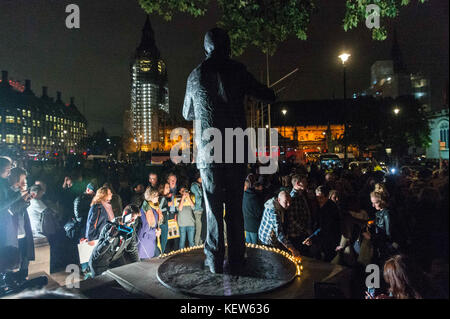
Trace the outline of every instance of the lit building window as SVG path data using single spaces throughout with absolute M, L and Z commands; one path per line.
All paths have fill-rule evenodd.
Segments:
M 25 116 L 26 116 L 26 110 L 22 110 L 22 115 Z
M 50 116 L 46 115 L 46 121 L 49 121 L 49 117 Z
M 14 116 L 6 116 L 6 123 L 15 123 L 15 119 Z
M 7 143 L 11 144 L 15 142 L 15 138 L 14 135 L 10 134 L 7 134 L 6 137 L 6 143 Z
M 27 128 L 25 127 L 24 126 L 22 131 L 25 135 L 27 132 Z
M 19 117 L 17 117 L 17 123 L 21 124 L 19 123 L 21 123 L 21 118 Z
M 28 111 L 28 117 L 31 117 L 31 111 Z
M 28 127 L 28 134 L 31 134 L 31 129 L 32 128 Z

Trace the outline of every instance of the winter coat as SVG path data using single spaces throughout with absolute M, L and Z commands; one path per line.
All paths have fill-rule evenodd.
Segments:
M 148 224 L 145 212 L 141 207 L 140 225 L 139 229 L 137 233 L 138 237 L 138 250 L 139 258 L 144 259 L 152 258 L 155 256 L 156 240 L 157 240 L 156 235 L 156 230 L 158 223 L 158 214 L 155 209 L 151 208 L 156 222 L 155 227 L 152 227 Z
M 108 214 L 106 210 L 102 204 L 96 204 L 90 207 L 90 208 L 86 225 L 86 231 L 85 235 L 88 241 L 97 240 L 99 237 L 102 229 L 107 223 L 109 219 Z
M 30 201 L 30 205 L 27 209 L 30 220 L 32 230 L 34 238 L 39 238 L 52 236 L 60 230 L 59 224 L 57 222 L 56 217 L 53 211 L 49 208 L 40 200 L 33 199 Z
M 161 221 L 161 225 L 164 224 L 168 224 L 168 220 L 174 218 L 174 216 L 171 216 L 170 212 L 169 211 L 168 200 L 166 197 L 162 196 L 160 200 L 160 202 L 159 207 L 161 211 L 163 216 L 163 220 Z
M 200 211 L 203 212 L 203 192 L 201 183 L 195 182 L 193 183 L 192 183 L 190 191 L 195 197 L 195 205 L 193 209 L 195 213 Z
M 23 200 L 20 192 L 11 189 L 7 181 L 3 180 L 0 184 L 0 242 L 0 247 L 19 247 L 18 235 L 19 223 L 19 215 L 23 214 L 27 256 L 28 260 L 34 260 L 35 258 L 33 233 L 32 232 L 29 216 L 26 208 L 30 204 Z
M 262 195 L 258 193 L 252 188 L 245 190 L 243 196 L 242 206 L 244 221 L 244 229 L 248 232 L 257 233 L 262 217 L 264 209 L 264 204 L 263 200 Z
M 89 195 L 85 193 L 82 194 L 75 199 L 73 204 L 74 208 L 74 214 L 75 218 L 79 224 L 80 226 L 79 235 L 80 233 L 82 237 L 84 237 L 86 233 L 86 229 L 87 221 L 90 209 L 90 205 L 94 196 L 95 195 Z
M 319 208 L 318 214 L 318 218 L 316 228 L 320 228 L 321 230 L 318 234 L 315 240 L 319 242 L 322 248 L 326 250 L 333 250 L 339 245 L 341 237 L 341 225 L 339 212 L 338 208 L 334 202 L 330 200 L 328 200 L 323 206 Z

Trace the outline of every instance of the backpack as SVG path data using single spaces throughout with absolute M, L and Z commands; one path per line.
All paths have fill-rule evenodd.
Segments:
M 69 239 L 76 239 L 78 234 L 81 229 L 81 225 L 75 218 L 71 218 L 64 226 L 64 228 L 66 235 Z

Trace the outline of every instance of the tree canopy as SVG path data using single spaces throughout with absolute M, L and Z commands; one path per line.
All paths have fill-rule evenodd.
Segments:
M 278 45 L 289 37 L 294 36 L 302 40 L 306 40 L 308 27 L 311 15 L 316 11 L 317 7 L 314 0 L 216 0 L 221 16 L 217 25 L 227 30 L 230 36 L 233 55 L 237 56 L 242 54 L 249 45 L 253 45 L 257 47 L 264 53 L 274 54 Z M 343 27 L 345 31 L 364 25 L 368 14 L 366 7 L 370 4 L 377 4 L 380 8 L 380 18 L 394 18 L 398 16 L 401 7 L 409 5 L 411 0 L 341 0 L 346 2 L 346 12 L 343 21 Z M 180 12 L 189 14 L 195 17 L 204 15 L 209 8 L 210 0 L 138 0 L 142 8 L 149 14 L 154 13 L 161 15 L 165 20 L 170 21 L 176 12 Z M 372 37 L 376 40 L 383 40 L 387 38 L 387 33 L 384 27 L 372 28 Z M 413 0 L 423 4 L 427 0 Z

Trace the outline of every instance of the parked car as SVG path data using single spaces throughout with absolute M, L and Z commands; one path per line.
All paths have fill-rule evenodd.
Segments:
M 339 157 L 339 156 L 333 153 L 325 153 L 319 155 L 319 165 L 321 169 L 325 169 L 342 168 L 343 166 L 342 160 Z

